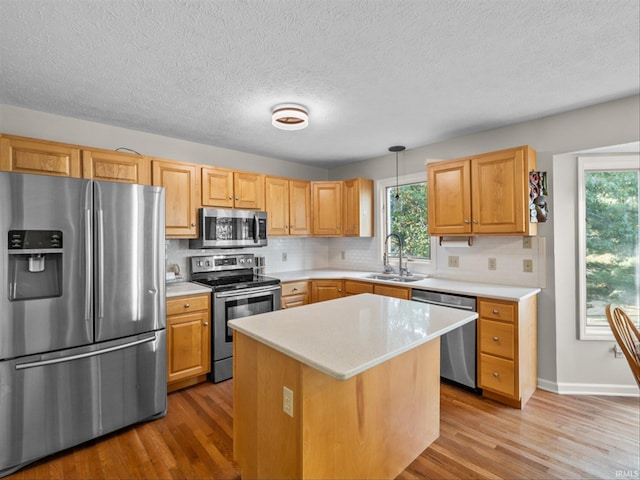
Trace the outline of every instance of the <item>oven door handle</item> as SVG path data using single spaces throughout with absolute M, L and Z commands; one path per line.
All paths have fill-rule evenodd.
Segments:
M 243 297 L 250 295 L 272 292 L 276 291 L 281 289 L 280 285 L 274 285 L 272 286 L 249 288 L 231 291 L 215 293 L 215 298 Z

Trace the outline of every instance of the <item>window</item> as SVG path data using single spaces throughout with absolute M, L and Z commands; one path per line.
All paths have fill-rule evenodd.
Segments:
M 608 303 L 619 304 L 635 323 L 639 324 L 640 294 L 640 226 L 640 156 L 617 156 L 613 157 L 582 157 L 578 158 L 579 172 L 579 223 L 580 301 L 580 339 L 607 340 L 613 338 L 606 319 L 605 308 Z
M 381 198 L 382 211 L 382 242 L 389 233 L 397 233 L 403 240 L 403 257 L 408 258 L 416 262 L 428 262 L 431 258 L 431 248 L 427 225 L 427 192 L 425 174 L 415 174 L 398 178 L 397 189 L 395 178 L 379 181 L 379 190 Z M 388 243 L 390 258 L 397 258 L 399 253 L 398 245 L 396 240 L 390 239 Z M 384 242 L 382 248 L 384 252 Z

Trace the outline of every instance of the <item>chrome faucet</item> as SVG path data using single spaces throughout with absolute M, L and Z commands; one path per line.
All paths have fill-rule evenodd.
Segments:
M 384 273 L 394 273 L 393 267 L 389 264 L 388 257 L 388 243 L 390 238 L 393 237 L 397 239 L 399 250 L 399 257 L 398 274 L 401 276 L 410 274 L 407 268 L 403 268 L 402 263 L 402 259 L 403 243 L 402 239 L 397 233 L 391 233 L 387 235 L 385 241 L 385 245 L 383 257 L 384 269 Z

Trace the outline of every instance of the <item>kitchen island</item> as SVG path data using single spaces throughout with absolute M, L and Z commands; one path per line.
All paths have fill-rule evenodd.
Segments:
M 234 457 L 241 467 L 243 478 L 394 478 L 439 436 L 440 336 L 476 318 L 476 313 L 369 294 L 362 294 L 307 306 L 236 319 L 228 323 L 234 331 Z

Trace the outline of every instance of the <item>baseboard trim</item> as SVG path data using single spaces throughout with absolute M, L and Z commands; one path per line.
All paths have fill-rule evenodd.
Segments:
M 640 397 L 640 391 L 638 387 L 633 385 L 599 384 L 563 383 L 553 382 L 538 378 L 538 388 L 558 394 L 575 395 L 592 395 L 613 396 L 636 397 Z

